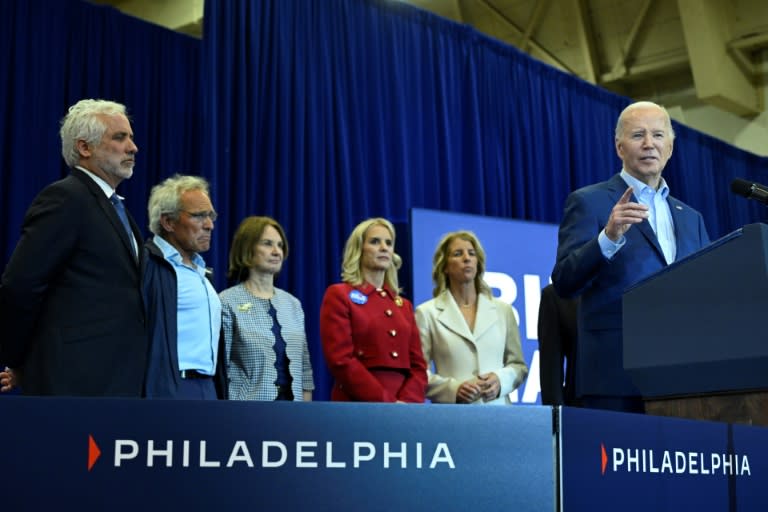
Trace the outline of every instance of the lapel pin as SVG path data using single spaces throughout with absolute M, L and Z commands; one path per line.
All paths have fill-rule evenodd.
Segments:
M 368 298 L 365 294 L 360 291 L 355 289 L 349 293 L 350 300 L 354 303 L 359 305 L 363 305 L 367 303 Z

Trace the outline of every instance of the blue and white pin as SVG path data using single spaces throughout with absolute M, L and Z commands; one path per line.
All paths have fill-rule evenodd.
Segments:
M 353 303 L 361 305 L 367 304 L 368 298 L 365 294 L 358 290 L 352 290 L 349 294 L 350 299 Z

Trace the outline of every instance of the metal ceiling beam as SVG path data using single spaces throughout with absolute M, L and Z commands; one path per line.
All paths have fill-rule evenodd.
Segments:
M 751 34 L 748 36 L 741 37 L 728 42 L 728 46 L 731 47 L 743 50 L 753 50 L 765 48 L 768 48 L 768 31 L 755 34 Z
M 578 39 L 585 65 L 585 72 L 582 78 L 595 85 L 599 68 L 593 29 L 589 12 L 588 0 L 573 0 L 576 15 L 577 33 Z
M 534 11 L 525 29 L 520 42 L 520 48 L 526 52 L 529 45 L 533 34 L 539 26 L 543 14 L 549 6 L 550 0 L 539 0 L 536 4 Z
M 716 0 L 677 0 L 678 8 L 691 64 L 691 68 L 698 97 L 708 104 L 740 116 L 755 115 L 763 111 L 757 89 L 752 82 L 754 74 L 744 73 L 741 68 L 743 64 L 728 51 L 729 28 L 727 22 L 731 14 L 725 4 Z
M 621 55 L 614 64 L 611 70 L 610 75 L 615 78 L 626 75 L 628 71 L 627 66 L 634 54 L 634 50 L 638 35 L 645 22 L 647 14 L 653 0 L 645 0 L 635 18 L 635 21 L 622 48 Z
M 555 55 L 538 43 L 534 37 L 529 40 L 529 47 L 539 53 L 544 57 L 540 59 L 547 63 L 567 72 L 574 75 L 576 74 L 572 69 Z M 517 38 L 521 38 L 525 32 L 519 27 L 502 12 L 487 0 L 480 0 L 480 4 L 486 8 L 510 28 Z
M 158 1 L 136 0 L 90 0 L 103 4 L 111 5 L 122 12 L 176 31 L 186 27 L 185 33 L 199 37 L 203 34 L 190 34 L 189 30 L 198 27 L 202 28 L 204 7 L 203 0 L 172 0 Z
M 686 52 L 682 51 L 680 52 L 672 53 L 643 62 L 636 62 L 629 66 L 621 74 L 615 74 L 611 72 L 603 74 L 600 79 L 602 84 L 608 84 L 618 82 L 629 82 L 645 80 L 651 77 L 662 75 L 689 67 L 689 58 Z
M 462 6 L 463 2 L 462 0 L 454 0 L 455 7 L 457 15 L 457 21 L 461 23 L 465 23 L 466 17 L 463 5 Z
M 727 43 L 728 50 L 742 71 L 751 78 L 752 85 L 760 85 L 765 78 L 765 61 L 761 62 L 755 62 L 751 53 L 768 48 L 768 32 L 758 33 L 732 40 Z

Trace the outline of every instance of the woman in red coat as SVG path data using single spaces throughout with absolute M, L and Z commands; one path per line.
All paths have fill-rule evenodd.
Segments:
M 321 308 L 320 317 L 321 340 L 326 361 L 335 380 L 331 398 L 336 401 L 398 402 L 424 403 L 427 376 L 412 304 L 399 295 L 397 272 L 401 264 L 401 258 L 394 253 L 395 231 L 391 223 L 384 218 L 373 218 L 358 224 L 346 242 L 342 267 L 342 283 L 331 285 L 326 291 Z

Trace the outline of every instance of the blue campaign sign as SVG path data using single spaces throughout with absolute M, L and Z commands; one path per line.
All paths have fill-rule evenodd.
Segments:
M 512 402 L 534 404 L 540 403 L 540 391 L 537 322 L 541 289 L 550 282 L 550 274 L 555 262 L 557 245 L 557 225 L 415 208 L 411 212 L 411 232 L 414 304 L 418 305 L 432 298 L 432 258 L 437 245 L 443 235 L 451 231 L 468 230 L 476 233 L 486 252 L 486 281 L 493 290 L 495 296 L 511 304 L 515 311 L 519 325 L 524 356 L 529 367 L 529 377 L 520 390 L 513 393 Z
M 498 510 L 505 507 L 523 511 L 554 510 L 554 477 L 552 411 L 549 407 L 507 408 L 448 405 L 257 402 L 146 401 L 129 399 L 83 399 L 10 397 L 3 400 L 3 416 L 12 419 L 0 425 L 0 442 L 5 468 L 2 477 L 3 510 L 39 510 L 67 508 L 86 510 L 363 510 L 367 511 L 424 510 Z
M 764 448 L 768 443 L 768 429 L 719 423 L 571 408 L 561 408 L 561 432 L 562 504 L 564 510 L 679 511 L 684 510 L 768 510 L 768 479 L 768 454 Z

